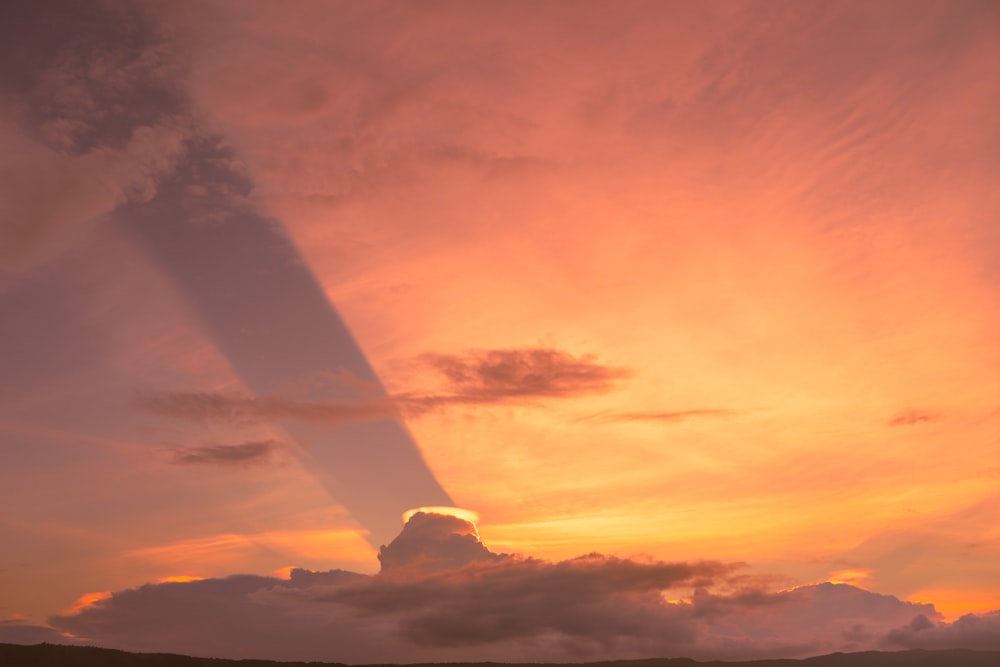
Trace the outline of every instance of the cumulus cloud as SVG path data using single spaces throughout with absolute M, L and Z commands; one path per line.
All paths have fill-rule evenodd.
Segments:
M 663 602 L 659 591 L 697 581 L 708 581 L 727 572 L 729 567 L 715 563 L 647 563 L 592 554 L 557 563 L 511 557 L 483 562 L 422 577 L 380 576 L 366 585 L 346 587 L 330 593 L 325 599 L 351 606 L 359 612 L 398 615 L 399 637 L 418 646 L 441 647 L 474 646 L 504 641 L 524 641 L 552 634 L 577 644 L 597 643 L 609 649 L 618 639 L 668 637 L 687 643 L 693 639 L 693 630 L 683 612 Z
M 382 572 L 404 569 L 429 572 L 454 569 L 475 562 L 494 562 L 505 557 L 491 552 L 481 543 L 475 525 L 458 517 L 422 512 L 417 512 L 408 520 L 400 534 L 389 544 L 380 548 L 378 556 Z
M 915 616 L 910 623 L 890 631 L 885 638 L 886 645 L 894 649 L 903 648 L 938 649 L 966 648 L 985 650 L 1000 650 L 1000 610 L 983 614 L 966 614 L 952 623 L 935 623 L 923 615 Z
M 276 441 L 263 441 L 249 442 L 232 445 L 214 445 L 191 448 L 184 448 L 173 453 L 171 462 L 178 465 L 207 465 L 240 466 L 261 463 L 269 460 L 280 447 Z
M 988 649 L 1000 615 L 966 617 L 953 624 L 940 623 L 932 605 L 911 603 L 844 584 L 819 584 L 780 591 L 745 585 L 753 580 L 739 574 L 740 565 L 711 562 L 668 562 L 610 557 L 596 553 L 558 562 L 494 553 L 480 542 L 475 526 L 457 517 L 418 512 L 394 541 L 381 549 L 382 571 L 377 575 L 293 570 L 290 579 L 248 576 L 153 584 L 115 593 L 80 610 L 50 618 L 53 627 L 98 644 L 133 650 L 166 650 L 214 656 L 359 662 L 514 660 L 537 661 L 617 659 L 680 655 L 703 659 L 798 657 L 823 653 L 906 646 L 945 647 L 970 642 Z
M 361 641 L 375 639 L 363 625 L 334 613 L 311 613 L 308 604 L 288 605 L 282 603 L 281 595 L 288 596 L 299 589 L 318 590 L 341 585 L 361 576 L 341 571 L 311 572 L 297 570 L 286 580 L 270 577 L 242 575 L 196 581 L 150 584 L 114 593 L 111 597 L 93 604 L 74 615 L 56 615 L 49 620 L 57 630 L 68 631 L 90 643 L 127 650 L 180 652 L 189 654 L 239 658 L 244 657 L 301 659 L 311 656 L 316 660 L 325 653 L 357 659 L 351 652 L 352 636 Z
M 781 591 L 757 589 L 742 590 L 723 596 L 709 591 L 698 591 L 692 597 L 693 614 L 704 620 L 704 643 L 715 648 L 714 656 L 729 659 L 749 655 L 777 657 L 798 657 L 838 651 L 860 651 L 878 647 L 881 635 L 889 628 L 907 621 L 917 614 L 939 617 L 932 605 L 907 602 L 891 596 L 874 593 L 851 585 L 825 582 Z

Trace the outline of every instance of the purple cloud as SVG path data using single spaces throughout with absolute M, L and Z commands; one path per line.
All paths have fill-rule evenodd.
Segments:
M 966 614 L 951 623 L 935 623 L 922 615 L 914 617 L 910 623 L 890 631 L 885 638 L 885 644 L 894 649 L 902 648 L 943 649 L 964 648 L 984 650 L 1000 650 L 1000 609 L 984 614 Z
M 941 623 L 932 605 L 910 603 L 843 584 L 819 584 L 780 591 L 748 587 L 738 565 L 709 562 L 668 562 L 627 559 L 594 554 L 557 562 L 493 553 L 479 541 L 474 525 L 452 516 L 416 513 L 395 541 L 381 549 L 382 571 L 376 575 L 295 570 L 289 580 L 247 575 L 182 583 L 152 584 L 116 593 L 77 612 L 51 617 L 52 627 L 102 645 L 144 651 L 175 651 L 212 656 L 356 662 L 469 661 L 491 660 L 548 661 L 617 659 L 680 655 L 703 659 L 799 657 L 834 652 L 906 647 L 993 646 L 998 614 L 965 617 L 952 624 Z

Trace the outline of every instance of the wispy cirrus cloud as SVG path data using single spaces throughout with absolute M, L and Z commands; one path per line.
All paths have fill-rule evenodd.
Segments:
M 396 411 L 393 403 L 386 399 L 352 402 L 304 401 L 272 396 L 256 397 L 243 394 L 227 394 L 211 392 L 158 392 L 139 395 L 134 400 L 134 405 L 141 410 L 156 415 L 194 421 L 218 421 L 240 426 L 261 422 L 288 420 L 333 424 L 368 420 L 392 415 Z
M 578 418 L 575 422 L 607 423 L 630 422 L 657 422 L 668 423 L 679 422 L 694 418 L 727 418 L 737 415 L 740 411 L 725 409 L 690 409 L 692 410 L 668 411 L 657 411 L 601 412 L 588 415 Z
M 611 391 L 617 382 L 633 375 L 631 369 L 599 363 L 594 355 L 574 356 L 564 351 L 546 348 L 522 348 L 515 349 L 475 350 L 460 354 L 424 354 L 416 360 L 445 376 L 451 395 L 464 398 L 466 402 L 491 403 L 523 398 L 564 398 Z
M 249 442 L 230 445 L 212 445 L 181 449 L 174 452 L 171 458 L 171 464 L 189 466 L 196 465 L 241 466 L 260 464 L 268 461 L 280 449 L 280 445 L 275 440 Z
M 941 415 L 928 411 L 915 409 L 907 409 L 897 413 L 887 422 L 891 426 L 906 426 L 939 420 Z
M 406 392 L 386 397 L 360 398 L 353 400 L 305 400 L 276 396 L 253 397 L 248 395 L 211 392 L 166 392 L 144 393 L 134 398 L 134 406 L 151 414 L 195 421 L 219 421 L 239 426 L 259 422 L 288 420 L 332 424 L 354 422 L 404 415 L 414 417 L 455 406 L 485 406 L 530 402 L 548 399 L 565 399 L 612 391 L 620 380 L 633 376 L 630 369 L 600 363 L 593 355 L 575 356 L 563 351 L 545 348 L 474 350 L 463 354 L 427 354 L 416 358 L 415 363 L 441 383 L 436 392 Z M 341 375 L 329 376 L 350 390 L 359 390 L 356 382 Z

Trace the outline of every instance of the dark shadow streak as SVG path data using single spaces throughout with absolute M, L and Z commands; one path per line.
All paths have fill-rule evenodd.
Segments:
M 345 370 L 372 387 L 367 399 L 386 397 L 386 393 L 357 343 L 277 221 L 264 217 L 246 202 L 252 184 L 231 167 L 235 156 L 215 138 L 194 140 L 183 163 L 160 187 L 153 201 L 125 205 L 114 213 L 115 224 L 140 243 L 151 258 L 158 263 L 197 314 L 202 325 L 248 389 L 256 395 L 272 395 L 319 372 Z M 401 513 L 413 507 L 454 504 L 426 465 L 409 431 L 396 419 L 381 418 L 334 427 L 290 421 L 281 424 L 306 450 L 312 466 L 330 492 L 369 532 L 368 540 L 376 547 L 389 542 L 399 531 Z M 357 390 L 344 386 L 344 400 L 357 398 Z

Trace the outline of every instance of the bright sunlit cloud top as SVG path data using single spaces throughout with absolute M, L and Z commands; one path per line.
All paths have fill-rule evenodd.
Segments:
M 402 520 L 404 524 L 408 522 L 412 516 L 418 513 L 438 514 L 448 516 L 452 516 L 463 520 L 475 525 L 479 522 L 479 515 L 475 512 L 471 510 L 456 507 L 438 506 L 428 506 L 408 510 L 402 514 Z

